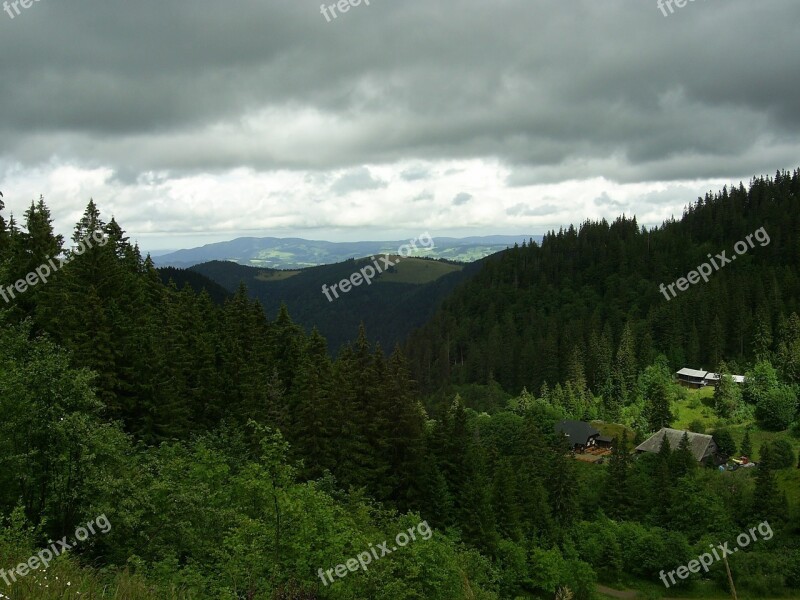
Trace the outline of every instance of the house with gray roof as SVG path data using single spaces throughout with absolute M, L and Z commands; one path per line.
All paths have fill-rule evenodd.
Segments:
M 634 449 L 639 453 L 658 453 L 661 447 L 664 437 L 666 436 L 673 451 L 677 449 L 681 442 L 684 435 L 687 435 L 689 443 L 689 448 L 695 459 L 699 462 L 704 462 L 707 458 L 712 457 L 715 461 L 719 453 L 719 448 L 711 435 L 703 434 L 668 428 L 663 428 Z
M 701 388 L 707 386 L 716 386 L 720 384 L 721 374 L 703 370 L 698 370 L 687 368 L 683 368 L 675 373 L 678 382 L 682 385 L 692 388 Z M 733 381 L 740 384 L 744 383 L 746 377 L 739 375 L 732 375 Z

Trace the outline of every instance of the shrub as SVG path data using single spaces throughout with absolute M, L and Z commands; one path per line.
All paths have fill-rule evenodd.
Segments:
M 696 433 L 705 434 L 705 427 L 702 421 L 696 419 L 691 422 L 688 426 L 688 430 L 692 432 Z
M 713 438 L 719 448 L 721 454 L 727 457 L 734 456 L 736 452 L 736 444 L 730 432 L 726 429 L 721 429 L 714 432 Z
M 790 387 L 784 385 L 780 385 L 771 390 L 762 397 L 757 407 L 756 416 L 766 428 L 774 430 L 784 430 L 794 421 L 797 410 L 797 397 L 794 392 Z

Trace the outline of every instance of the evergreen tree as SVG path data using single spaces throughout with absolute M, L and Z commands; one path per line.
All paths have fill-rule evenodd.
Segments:
M 742 393 L 738 384 L 734 382 L 729 372 L 726 364 L 722 363 L 719 370 L 720 380 L 714 392 L 714 408 L 715 412 L 720 418 L 727 419 L 734 415 L 740 407 L 742 400 Z
M 736 452 L 736 445 L 732 435 L 727 429 L 718 429 L 713 433 L 713 438 L 719 449 L 721 455 L 726 458 L 735 456 Z
M 613 519 L 625 520 L 629 513 L 630 495 L 631 491 L 629 483 L 629 477 L 631 466 L 631 459 L 628 448 L 628 442 L 627 429 L 624 429 L 621 440 L 614 438 L 612 445 L 612 451 L 606 476 L 605 491 L 603 495 L 606 514 Z
M 756 519 L 768 521 L 774 524 L 783 521 L 786 517 L 787 509 L 785 496 L 780 493 L 775 475 L 772 468 L 772 459 L 770 445 L 765 443 L 760 447 L 752 512 Z
M 632 394 L 635 392 L 637 372 L 638 370 L 635 350 L 635 346 L 631 329 L 630 323 L 627 323 L 623 330 L 616 356 L 614 369 L 612 377 L 619 391 L 618 392 L 623 403 L 627 403 Z
M 742 441 L 740 450 L 742 455 L 752 459 L 753 454 L 752 451 L 752 445 L 749 430 L 745 430 L 745 433 Z
M 568 443 L 563 435 L 554 448 L 552 453 L 550 467 L 547 472 L 549 476 L 547 480 L 550 503 L 554 520 L 562 531 L 568 530 L 576 516 L 577 509 L 576 482 L 574 461 L 568 454 Z
M 677 448 L 672 454 L 670 458 L 670 470 L 674 478 L 680 478 L 690 474 L 694 471 L 697 463 L 691 451 L 691 446 L 688 438 L 688 434 L 685 431 Z

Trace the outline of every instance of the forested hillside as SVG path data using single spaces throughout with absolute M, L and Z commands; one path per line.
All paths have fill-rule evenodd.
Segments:
M 634 437 L 650 430 L 650 421 L 617 428 L 615 449 L 608 466 L 575 461 L 553 424 L 582 410 L 547 392 L 536 397 L 525 391 L 487 413 L 475 412 L 455 393 L 429 414 L 403 352 L 372 345 L 364 328 L 331 360 L 324 337 L 303 331 L 283 308 L 273 321 L 243 286 L 220 307 L 206 294 L 164 285 L 149 258 L 143 258 L 114 219 L 106 222 L 92 201 L 74 230 L 72 249 L 53 231 L 48 207 L 40 200 L 25 213 L 23 223 L 0 219 L 0 282 L 14 285 L 55 256 L 66 260 L 48 279 L 19 292 L 0 308 L 0 492 L 0 567 L 16 565 L 101 514 L 112 528 L 76 546 L 67 557 L 11 583 L 7 596 L 24 599 L 91 598 L 409 599 L 595 598 L 597 581 L 659 588 L 659 571 L 677 568 L 716 543 L 766 521 L 775 535 L 729 560 L 741 590 L 763 595 L 783 594 L 800 587 L 797 508 L 786 469 L 787 456 L 796 465 L 796 450 L 763 445 L 758 469 L 721 473 L 696 463 L 684 445 L 634 459 L 627 452 Z M 550 291 L 584 289 L 599 276 L 588 257 L 566 253 L 558 270 L 542 257 L 526 266 L 524 256 L 545 252 L 565 232 L 536 247 L 512 250 L 480 271 L 487 313 L 504 325 L 510 320 L 500 295 L 512 306 L 524 289 L 541 300 L 534 281 L 542 280 Z M 625 392 L 641 404 L 663 394 L 678 397 L 670 372 L 656 359 L 640 373 L 638 360 L 627 366 L 633 376 Z M 434 532 L 376 558 L 368 569 L 334 568 L 422 523 Z M 642 239 L 634 223 L 620 222 L 597 240 L 609 274 L 628 240 Z M 724 591 L 727 579 L 722 563 L 681 583 L 669 593 Z M 605 400 L 585 390 L 581 399 L 596 412 Z M 609 314 L 627 313 L 608 291 Z M 506 363 L 484 354 L 491 370 Z M 791 361 L 773 375 L 785 381 Z M 764 378 L 767 404 L 775 383 Z M 89 248 L 74 247 L 88 238 L 99 240 Z M 771 222 L 777 244 L 782 225 Z M 761 225 L 744 219 L 742 230 Z M 747 401 L 762 389 L 750 386 Z M 630 253 L 631 264 L 647 260 Z M 783 186 L 797 190 L 796 177 Z M 514 355 L 498 345 L 501 358 Z M 796 345 L 785 356 L 798 357 Z
M 583 377 L 591 390 L 613 404 L 622 402 L 623 387 L 631 387 L 636 374 L 663 352 L 672 368 L 688 367 L 715 370 L 726 360 L 731 371 L 743 370 L 755 357 L 793 344 L 798 333 L 789 326 L 789 315 L 800 310 L 800 170 L 752 180 L 748 189 L 741 186 L 707 195 L 688 207 L 682 217 L 650 230 L 638 226 L 635 216 L 621 217 L 613 222 L 588 222 L 547 234 L 541 244 L 527 244 L 490 257 L 479 274 L 449 297 L 432 321 L 413 336 L 407 345 L 415 380 L 430 391 L 446 383 L 497 382 L 510 393 L 517 393 L 524 388 L 538 391 L 546 381 L 550 386 Z M 667 300 L 658 287 L 676 280 L 722 251 L 734 256 L 733 245 L 763 227 L 771 240 L 766 246 L 760 244 L 712 274 L 709 279 Z M 800 383 L 793 365 L 792 380 Z
M 353 260 L 294 271 L 285 271 L 249 267 L 230 262 L 216 261 L 197 265 L 187 270 L 171 270 L 170 275 L 178 282 L 187 282 L 200 291 L 190 276 L 200 274 L 214 281 L 233 293 L 244 282 L 250 296 L 260 302 L 270 317 L 276 316 L 283 304 L 288 308 L 294 321 L 308 332 L 315 328 L 325 337 L 333 355 L 353 339 L 358 326 L 363 323 L 367 328 L 371 339 L 388 349 L 404 342 L 414 329 L 425 324 L 455 287 L 480 270 L 482 261 L 464 265 L 443 261 L 410 257 L 402 260 L 374 278 L 370 285 L 362 285 L 339 297 L 328 300 L 322 291 L 323 287 L 338 283 L 372 262 L 369 258 Z

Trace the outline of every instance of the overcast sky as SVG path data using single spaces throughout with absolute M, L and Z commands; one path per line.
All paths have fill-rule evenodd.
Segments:
M 13 18 L 0 11 L 0 189 L 18 217 L 33 198 L 44 195 L 61 233 L 68 233 L 92 196 L 108 219 L 112 214 L 144 250 L 188 247 L 246 235 L 294 236 L 331 240 L 398 239 L 428 231 L 433 235 L 537 234 L 566 223 L 634 213 L 644 225 L 661 223 L 708 190 L 800 165 L 800 3 L 796 0 L 694 0 L 665 17 L 655 0 L 373 0 L 327 21 L 317 0 L 157 1 L 153 0 L 38 0 Z

